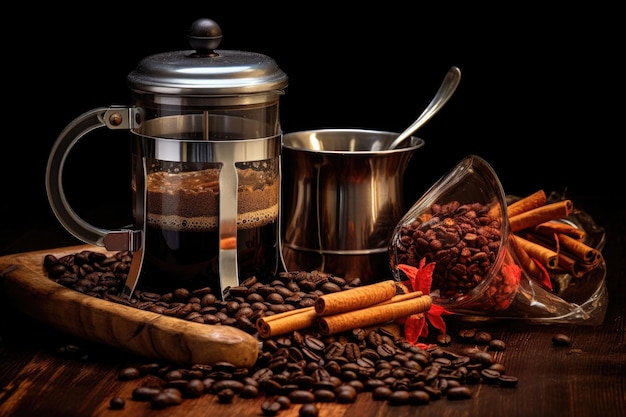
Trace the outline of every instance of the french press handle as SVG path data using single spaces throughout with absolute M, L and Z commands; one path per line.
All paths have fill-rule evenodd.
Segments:
M 84 113 L 76 118 L 61 132 L 53 146 L 48 161 L 46 172 L 46 187 L 49 203 L 56 217 L 68 232 L 84 242 L 98 246 L 103 246 L 108 250 L 116 251 L 123 250 L 137 251 L 141 246 L 141 232 L 132 230 L 109 230 L 97 227 L 84 220 L 72 209 L 65 195 L 63 184 L 63 170 L 66 159 L 74 145 L 87 134 L 97 128 L 106 127 L 110 129 L 131 129 L 139 118 L 139 110 L 135 108 L 122 106 L 114 106 L 106 108 L 97 108 Z

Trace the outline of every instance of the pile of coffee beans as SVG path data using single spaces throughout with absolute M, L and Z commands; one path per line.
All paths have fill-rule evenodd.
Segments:
M 371 393 L 371 398 L 393 405 L 424 405 L 437 398 L 453 400 L 471 399 L 477 384 L 489 384 L 504 387 L 515 387 L 518 379 L 506 374 L 504 365 L 493 354 L 505 349 L 504 342 L 476 329 L 465 329 L 457 335 L 439 335 L 435 343 L 413 345 L 387 327 L 358 328 L 340 334 L 323 336 L 312 328 L 262 340 L 262 347 L 254 367 L 241 369 L 229 363 L 201 364 L 185 367 L 179 365 L 147 361 L 119 370 L 119 380 L 138 380 L 138 385 L 132 393 L 132 400 L 149 403 L 152 408 L 159 409 L 177 405 L 186 399 L 210 396 L 223 403 L 262 397 L 261 413 L 273 416 L 297 403 L 301 416 L 316 416 L 318 411 L 317 405 L 325 402 L 352 403 L 362 393 Z M 58 258 L 53 255 L 46 255 L 43 266 L 52 280 L 85 294 L 192 321 L 235 326 L 253 334 L 258 317 L 313 305 L 316 298 L 325 293 L 342 291 L 361 284 L 356 280 L 348 281 L 320 271 L 281 273 L 265 284 L 252 276 L 238 287 L 230 288 L 223 301 L 207 288 L 192 291 L 181 288 L 165 295 L 137 290 L 130 300 L 120 296 L 132 256 L 124 251 L 110 256 L 97 252 L 85 251 Z M 110 409 L 124 409 L 125 399 L 116 397 L 110 400 Z M 450 349 L 455 342 L 463 348 Z
M 416 215 L 400 224 L 388 247 L 394 265 L 404 264 L 418 267 L 421 261 L 435 264 L 432 276 L 432 290 L 442 302 L 451 303 L 461 300 L 465 309 L 469 308 L 478 312 L 493 312 L 507 309 L 515 297 L 519 284 L 519 268 L 508 265 L 516 262 L 505 252 L 501 265 L 495 268 L 503 241 L 501 221 L 490 215 L 490 206 L 478 202 L 464 203 L 454 200 L 449 202 L 432 204 L 425 212 Z M 481 292 L 470 293 L 481 283 Z
M 443 298 L 457 298 L 478 285 L 488 274 L 496 258 L 501 240 L 500 222 L 489 217 L 490 207 L 481 203 L 463 204 L 456 200 L 443 204 L 433 204 L 428 212 L 401 226 L 399 238 L 392 249 L 396 254 L 398 264 L 419 265 L 419 261 L 424 257 L 427 263 L 436 262 L 433 277 L 432 289 L 440 289 Z
M 217 324 L 237 326 L 243 330 L 252 333 L 256 332 L 255 322 L 258 318 L 299 308 L 312 307 L 319 296 L 330 293 L 341 291 L 361 285 L 361 281 L 357 278 L 349 281 L 337 276 L 319 271 L 305 272 L 281 272 L 277 276 L 262 280 L 252 275 L 238 286 L 228 288 L 225 298 L 208 287 L 193 289 L 179 288 L 164 294 L 138 288 L 130 299 L 121 295 L 132 260 L 131 252 L 119 252 L 109 256 L 97 251 L 84 251 L 58 258 L 51 254 L 44 256 L 44 268 L 50 278 L 62 285 L 82 293 L 117 303 L 160 314 L 206 324 Z

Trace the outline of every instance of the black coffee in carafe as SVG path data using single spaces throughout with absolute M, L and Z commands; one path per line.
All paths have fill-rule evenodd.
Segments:
M 215 290 L 222 290 L 219 280 L 219 256 L 220 252 L 219 215 L 219 168 L 193 166 L 194 170 L 185 170 L 177 164 L 154 161 L 151 167 L 160 167 L 147 175 L 145 245 L 149 250 L 144 253 L 144 278 L 139 284 L 141 288 L 149 290 L 172 290 L 181 285 L 192 288 L 207 286 Z M 237 227 L 236 238 L 231 244 L 236 246 L 239 276 L 243 279 L 252 275 L 262 276 L 276 274 L 279 263 L 277 243 L 277 234 L 280 179 L 276 160 L 254 162 L 250 168 L 241 163 L 238 169 Z

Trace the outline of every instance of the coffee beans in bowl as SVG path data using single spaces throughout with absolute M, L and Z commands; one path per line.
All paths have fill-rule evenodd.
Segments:
M 434 264 L 431 288 L 433 303 L 443 305 L 449 309 L 485 312 L 498 311 L 508 308 L 515 297 L 520 280 L 521 271 L 508 249 L 510 235 L 508 221 L 501 214 L 506 201 L 500 182 L 490 166 L 481 158 L 470 156 L 457 165 L 448 175 L 435 184 L 418 200 L 397 225 L 388 247 L 391 268 L 400 280 L 404 279 L 397 266 L 402 264 L 418 267 L 422 261 Z

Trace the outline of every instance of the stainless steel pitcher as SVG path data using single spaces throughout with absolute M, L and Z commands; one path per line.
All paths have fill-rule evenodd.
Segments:
M 329 272 L 350 280 L 358 277 L 366 283 L 391 277 L 387 252 L 388 242 L 397 223 L 405 213 L 403 190 L 404 173 L 414 152 L 424 145 L 424 140 L 413 136 L 401 147 L 387 151 L 388 146 L 397 137 L 398 133 L 360 129 L 322 129 L 287 133 L 283 135 L 283 166 L 281 206 L 281 244 L 286 269 L 307 271 L 318 270 Z

